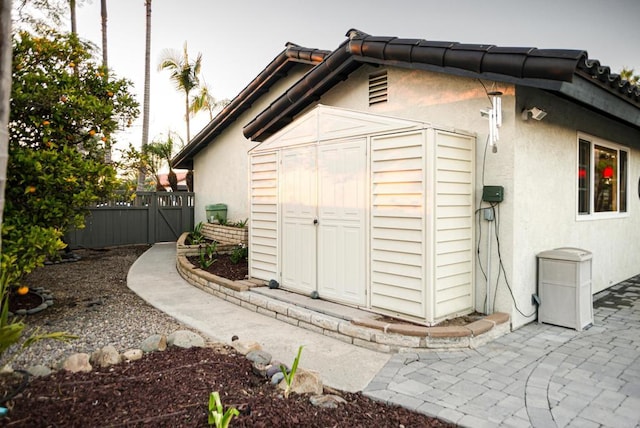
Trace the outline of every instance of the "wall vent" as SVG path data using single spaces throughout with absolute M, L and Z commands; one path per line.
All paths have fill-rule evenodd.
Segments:
M 387 102 L 388 96 L 387 71 L 386 70 L 369 75 L 369 104 L 370 106 L 378 103 Z

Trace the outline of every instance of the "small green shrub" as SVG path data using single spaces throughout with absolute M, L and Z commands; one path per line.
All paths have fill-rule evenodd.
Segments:
M 241 261 L 246 259 L 248 256 L 248 248 L 243 244 L 239 244 L 238 246 L 233 249 L 230 255 L 230 259 L 233 264 L 237 264 Z
M 300 346 L 297 355 L 294 360 L 290 371 L 288 373 L 285 365 L 280 365 L 280 369 L 284 376 L 284 379 L 287 385 L 284 394 L 285 398 L 288 398 L 291 388 L 297 369 L 301 355 L 302 350 L 304 346 Z
M 190 237 L 191 244 L 195 245 L 199 245 L 205 241 L 205 238 L 202 232 L 203 226 L 204 226 L 203 222 L 199 222 L 194 228 L 194 230 L 190 233 L 189 237 Z
M 215 428 L 228 428 L 232 418 L 239 415 L 239 411 L 233 407 L 228 408 L 225 413 L 221 402 L 219 393 L 217 391 L 210 393 L 209 401 L 208 424 L 217 426 Z
M 231 224 L 231 226 L 239 228 L 244 228 L 246 227 L 248 222 L 248 218 L 244 219 L 246 220 L 240 220 L 235 222 Z
M 219 225 L 226 226 L 228 223 L 227 219 L 222 217 L 219 213 L 216 213 L 215 216 L 215 221 L 217 221 Z
M 216 260 L 215 256 L 217 247 L 217 242 L 213 242 L 208 244 L 200 245 L 199 250 L 199 263 L 201 269 L 205 269 L 211 266 Z

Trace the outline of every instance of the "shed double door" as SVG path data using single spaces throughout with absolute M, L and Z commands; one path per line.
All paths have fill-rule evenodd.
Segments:
M 316 290 L 322 298 L 359 305 L 366 304 L 366 219 L 365 214 L 366 194 L 366 140 L 315 145 L 300 148 L 284 149 L 281 156 L 281 199 L 282 203 L 281 218 L 281 279 L 282 287 L 307 294 Z

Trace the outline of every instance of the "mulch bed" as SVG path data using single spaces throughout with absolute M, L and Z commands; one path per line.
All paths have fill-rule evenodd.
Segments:
M 201 269 L 218 276 L 231 280 L 243 280 L 248 274 L 248 264 L 246 259 L 241 260 L 239 263 L 235 264 L 232 262 L 230 256 L 226 254 L 218 254 L 215 259 L 215 261 L 207 268 L 200 266 L 200 260 L 198 256 L 189 256 L 187 258 L 191 264 Z
M 5 427 L 96 427 L 140 426 L 181 427 L 207 426 L 207 407 L 210 392 L 219 391 L 224 408 L 232 406 L 240 410 L 240 415 L 232 420 L 231 427 L 450 427 L 453 426 L 406 409 L 370 400 L 359 393 L 329 392 L 338 394 L 348 402 L 335 409 L 326 409 L 313 406 L 306 395 L 291 394 L 288 399 L 265 379 L 253 374 L 249 360 L 222 345 L 215 348 L 171 349 L 145 355 L 142 360 L 83 373 L 57 372 L 47 377 L 32 379 L 26 389 L 9 403 L 10 413 L 2 422 Z

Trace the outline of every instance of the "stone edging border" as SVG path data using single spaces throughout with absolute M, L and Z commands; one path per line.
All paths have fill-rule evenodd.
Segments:
M 209 273 L 192 265 L 185 255 L 178 254 L 176 266 L 179 273 L 187 282 L 209 293 L 242 307 L 315 332 L 361 347 L 387 353 L 412 352 L 423 350 L 448 350 L 469 348 L 474 349 L 511 331 L 508 313 L 495 313 L 464 326 L 434 327 L 419 326 L 402 323 L 389 323 L 371 319 L 356 319 L 348 320 L 321 313 L 253 292 L 251 288 L 262 285 L 262 281 L 256 282 L 249 280 L 232 281 Z

